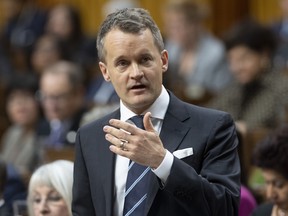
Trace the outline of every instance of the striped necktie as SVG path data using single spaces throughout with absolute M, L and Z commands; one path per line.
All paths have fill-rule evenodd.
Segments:
M 145 205 L 147 197 L 148 186 L 149 180 L 149 176 L 151 172 L 150 167 L 140 165 L 130 160 L 128 170 L 127 180 L 126 183 L 125 200 L 124 205 L 123 216 L 139 216 L 144 215 L 145 209 Z M 143 116 L 135 116 L 129 119 L 138 127 L 144 129 L 143 120 Z

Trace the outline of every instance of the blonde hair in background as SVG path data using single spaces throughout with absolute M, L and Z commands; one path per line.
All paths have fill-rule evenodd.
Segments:
M 62 197 L 67 205 L 68 210 L 70 215 L 72 215 L 71 207 L 72 199 L 73 174 L 73 169 L 74 165 L 73 162 L 66 160 L 57 160 L 50 163 L 45 164 L 41 166 L 37 169 L 35 171 L 32 175 L 29 183 L 28 196 L 28 200 L 27 200 L 29 215 L 34 216 L 33 209 L 33 199 L 32 195 L 34 190 L 39 186 L 47 186 L 55 189 Z

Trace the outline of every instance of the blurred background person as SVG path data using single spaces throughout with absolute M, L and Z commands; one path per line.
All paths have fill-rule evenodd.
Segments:
M 0 37 L 2 43 L 4 47 L 5 53 L 11 63 L 13 72 L 25 72 L 29 71 L 30 67 L 29 62 L 31 51 L 32 46 L 39 36 L 43 34 L 46 21 L 46 12 L 42 10 L 35 5 L 33 0 L 2 0 L 1 3 L 2 9 L 1 11 L 4 15 L 6 21 L 2 30 Z
M 49 34 L 44 34 L 37 40 L 33 47 L 31 57 L 31 68 L 33 72 L 36 76 L 40 77 L 42 72 L 48 67 L 52 65 L 61 60 L 68 60 L 68 54 L 65 52 L 64 47 L 61 41 L 59 38 L 53 35 Z
M 76 134 L 83 114 L 86 112 L 83 101 L 84 99 L 83 73 L 80 67 L 76 64 L 66 61 L 61 61 L 52 65 L 43 72 L 40 78 L 40 90 L 38 93 L 38 98 L 41 102 L 45 119 L 38 128 L 38 134 L 45 146 L 51 148 L 74 147 Z
M 37 140 L 36 129 L 41 118 L 41 109 L 35 98 L 35 93 L 38 88 L 38 84 L 37 80 L 34 76 L 30 75 L 19 74 L 12 80 L 8 87 L 6 94 L 7 95 L 6 106 L 7 115 L 11 123 L 2 136 L 1 143 L 0 157 L 7 165 L 7 182 L 5 190 L 5 196 L 7 204 L 12 208 L 13 202 L 16 200 L 26 200 L 28 182 L 32 172 L 41 163 L 42 153 L 41 148 Z
M 73 162 L 65 160 L 56 160 L 56 161 L 43 165 L 36 170 L 33 174 L 29 183 L 29 188 L 27 204 L 28 202 L 28 211 L 30 216 L 52 215 L 53 216 L 72 216 L 71 208 L 72 196 L 73 172 Z
M 2 137 L 0 157 L 9 165 L 13 166 L 23 181 L 26 183 L 35 167 L 38 166 L 41 161 L 41 149 L 38 143 L 36 133 L 38 125 L 42 116 L 41 113 L 41 109 L 39 104 L 35 98 L 35 94 L 38 88 L 38 84 L 37 80 L 34 76 L 22 75 L 17 75 L 10 84 L 7 90 L 7 97 L 6 108 L 8 117 L 10 120 L 10 125 Z
M 80 13 L 77 8 L 69 4 L 57 4 L 50 10 L 48 15 L 47 22 L 45 29 L 45 33 L 51 34 L 55 36 L 60 40 L 63 45 L 66 54 L 69 60 L 80 65 L 85 73 L 86 74 L 82 76 L 86 79 L 84 81 L 89 83 L 91 78 L 97 73 L 98 67 L 97 60 L 96 39 L 95 41 L 96 35 L 91 37 L 84 33 L 82 26 Z
M 208 17 L 208 8 L 196 1 L 192 0 L 170 0 L 164 9 L 164 32 L 165 46 L 169 53 L 169 62 L 168 73 L 164 75 L 165 86 L 183 99 L 194 103 L 198 100 L 202 99 L 207 100 L 216 92 L 220 90 L 230 82 L 232 77 L 228 70 L 225 55 L 225 49 L 222 42 L 207 31 L 203 22 Z
M 248 21 L 242 22 L 234 27 L 226 36 L 225 43 L 228 54 L 227 55 L 229 61 L 230 69 L 235 79 L 229 86 L 224 89 L 212 100 L 206 106 L 225 111 L 231 114 L 236 122 L 237 128 L 240 132 L 245 134 L 248 130 L 252 130 L 256 128 L 274 128 L 283 119 L 284 106 L 287 101 L 288 92 L 287 77 L 282 74 L 273 72 L 272 58 L 276 46 L 275 37 L 271 30 L 253 21 Z
M 68 4 L 57 4 L 49 12 L 47 24 L 45 28 L 45 33 L 55 35 L 61 42 L 63 46 L 66 59 L 75 63 L 79 64 L 82 68 L 84 83 L 86 87 L 85 96 L 85 105 L 89 109 L 95 106 L 101 106 L 119 101 L 117 94 L 115 92 L 113 87 L 110 83 L 104 82 L 103 78 L 99 70 L 96 43 L 96 36 L 91 37 L 86 35 L 83 31 L 79 11 L 74 7 Z
M 264 203 L 254 210 L 253 216 L 283 216 L 288 215 L 288 151 L 288 125 L 285 124 L 278 127 L 274 132 L 261 142 L 258 143 L 254 150 L 252 157 L 253 164 L 261 169 L 263 176 L 265 180 L 265 193 L 267 202 Z

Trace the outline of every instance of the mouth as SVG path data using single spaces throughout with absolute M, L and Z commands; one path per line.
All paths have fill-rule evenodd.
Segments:
M 129 89 L 134 90 L 144 90 L 146 87 L 146 85 L 142 84 L 136 84 L 134 85 Z

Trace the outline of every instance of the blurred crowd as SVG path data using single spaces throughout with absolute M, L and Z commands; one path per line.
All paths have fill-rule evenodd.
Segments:
M 51 150 L 60 152 L 64 149 L 70 149 L 73 156 L 76 134 L 79 127 L 105 115 L 118 108 L 119 99 L 111 83 L 105 82 L 99 70 L 95 36 L 86 35 L 81 25 L 81 17 L 77 8 L 67 4 L 59 4 L 48 10 L 42 10 L 34 5 L 31 0 L 2 0 L 1 4 L 5 11 L 7 21 L 0 31 L 0 157 L 0 215 L 10 215 L 18 207 L 14 204 L 27 199 L 29 182 L 35 171 L 41 173 L 37 168 L 52 161 L 47 152 Z M 209 8 L 192 0 L 170 0 L 161 10 L 164 25 L 163 34 L 165 46 L 169 53 L 169 67 L 164 76 L 164 85 L 177 96 L 189 103 L 225 111 L 230 113 L 235 121 L 239 136 L 239 150 L 240 158 L 250 158 L 250 152 L 245 152 L 245 145 L 250 145 L 253 151 L 255 143 L 247 143 L 247 137 L 254 131 L 263 130 L 268 131 L 264 136 L 288 121 L 288 0 L 278 0 L 283 13 L 283 19 L 267 26 L 250 19 L 240 20 L 219 39 L 204 26 L 209 16 Z M 243 186 L 241 190 L 244 204 L 239 216 L 249 216 L 256 206 L 267 200 L 256 192 L 248 181 L 252 171 L 243 165 Z M 111 1 L 103 7 L 102 14 L 106 15 L 117 8 L 142 6 L 133 1 Z M 284 175 L 280 169 L 281 181 L 288 185 L 288 169 Z M 267 168 L 260 160 L 259 152 L 254 165 Z M 1 199 L 5 201 L 7 214 L 2 212 Z M 284 206 L 279 206 L 288 212 L 288 198 L 286 198 Z M 268 196 L 273 203 L 277 198 Z M 62 196 L 60 188 L 56 195 Z M 69 197 L 64 201 L 69 203 Z M 34 177 L 33 182 L 38 180 Z

